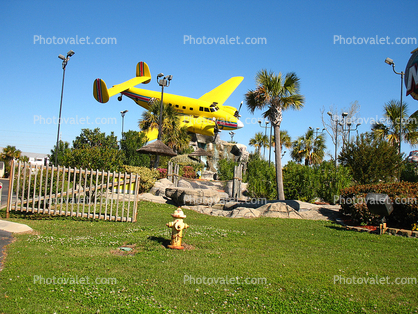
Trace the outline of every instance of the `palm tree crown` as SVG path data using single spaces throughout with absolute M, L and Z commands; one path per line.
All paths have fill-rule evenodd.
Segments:
M 400 136 L 401 120 L 402 122 L 402 140 L 414 146 L 418 144 L 418 111 L 408 117 L 408 105 L 405 103 L 402 104 L 402 110 L 401 108 L 400 101 L 392 100 L 384 105 L 384 113 L 383 115 L 386 120 L 386 123 L 375 123 L 372 127 L 373 136 L 377 139 L 385 139 L 392 145 L 399 145 L 400 139 L 399 134 Z
M 261 132 L 257 132 L 254 137 L 250 139 L 249 144 L 250 146 L 254 146 L 257 150 L 257 153 L 260 154 L 260 151 L 262 147 L 268 147 L 268 140 L 267 136 L 261 133 Z
M 322 161 L 325 154 L 325 149 L 326 149 L 324 136 L 321 134 L 315 136 L 313 129 L 308 129 L 304 136 L 301 136 L 296 140 L 292 143 L 293 149 L 292 147 L 291 156 L 295 161 L 300 162 L 304 159 L 306 165 L 320 164 Z

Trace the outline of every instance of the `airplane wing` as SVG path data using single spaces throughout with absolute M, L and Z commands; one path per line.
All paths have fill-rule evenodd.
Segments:
M 233 77 L 209 92 L 200 97 L 199 100 L 207 101 L 207 102 L 211 103 L 215 102 L 219 104 L 220 105 L 222 105 L 243 80 L 245 78 L 241 77 Z

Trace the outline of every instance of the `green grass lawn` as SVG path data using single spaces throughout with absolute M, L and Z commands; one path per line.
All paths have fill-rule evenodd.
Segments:
M 29 225 L 36 231 L 32 234 L 17 234 L 15 242 L 8 247 L 4 269 L 0 273 L 0 313 L 212 313 L 418 313 L 418 284 L 372 284 L 375 279 L 393 282 L 397 278 L 418 278 L 418 239 L 385 235 L 381 236 L 345 230 L 332 222 L 269 218 L 247 219 L 236 219 L 208 216 L 185 210 L 190 228 L 185 231 L 184 242 L 189 249 L 184 251 L 169 250 L 164 247 L 172 231 L 164 225 L 172 220 L 173 206 L 141 202 L 138 209 L 138 222 L 130 223 L 60 219 L 45 220 L 11 219 Z M 353 277 L 368 280 L 368 284 L 349 284 Z M 123 245 L 130 245 L 134 250 L 125 253 L 117 249 Z M 344 285 L 333 282 L 336 278 L 347 281 Z

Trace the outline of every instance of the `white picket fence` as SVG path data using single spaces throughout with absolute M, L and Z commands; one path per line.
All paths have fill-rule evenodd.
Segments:
M 11 211 L 80 217 L 95 219 L 136 222 L 139 184 L 140 175 L 114 172 L 72 168 L 34 165 L 27 163 L 13 162 L 11 168 L 7 209 L 7 215 Z

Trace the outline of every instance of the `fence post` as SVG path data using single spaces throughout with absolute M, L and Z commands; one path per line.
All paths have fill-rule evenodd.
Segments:
M 173 164 L 172 162 L 168 162 L 167 177 L 167 179 L 171 181 L 172 183 L 174 182 L 173 177 Z
M 9 215 L 11 207 L 11 201 L 13 188 L 14 180 L 14 166 L 15 168 L 14 160 L 12 160 L 11 163 L 11 165 L 9 177 L 9 186 L 7 203 L 6 216 L 6 218 L 9 218 Z
M 174 178 L 173 182 L 175 187 L 178 187 L 179 179 L 179 166 L 180 165 L 176 164 L 174 166 L 174 172 L 173 176 Z
M 241 190 L 242 172 L 242 165 L 238 165 L 240 166 L 234 166 L 234 171 L 233 186 L 233 190 L 232 197 L 235 199 L 239 199 L 242 197 Z

